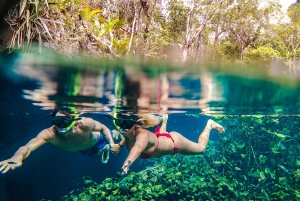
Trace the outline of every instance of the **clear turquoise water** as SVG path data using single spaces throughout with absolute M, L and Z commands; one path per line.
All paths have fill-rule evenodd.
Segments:
M 300 85 L 296 72 L 282 71 L 282 65 L 276 62 L 269 68 L 258 66 L 248 68 L 237 65 L 224 65 L 219 64 L 199 65 L 189 64 L 183 65 L 173 62 L 165 62 L 138 60 L 115 60 L 71 59 L 50 53 L 41 55 L 34 53 L 15 53 L 1 57 L 1 101 L 0 110 L 2 126 L 0 130 L 0 160 L 8 158 L 21 146 L 37 135 L 42 129 L 51 126 L 51 110 L 58 106 L 71 106 L 113 128 L 113 124 L 100 113 L 110 113 L 117 112 L 170 113 L 168 129 L 179 131 L 191 140 L 196 140 L 208 117 L 228 117 L 228 119 L 220 119 L 227 131 L 224 139 L 214 132 L 210 139 L 223 149 L 221 153 L 213 148 L 199 160 L 212 167 L 217 175 L 224 175 L 224 170 L 240 182 L 244 182 L 249 191 L 256 190 L 262 194 L 259 199 L 272 200 L 272 189 L 269 184 L 264 187 L 265 192 L 258 190 L 262 185 L 258 179 L 266 183 L 280 186 L 279 178 L 295 179 L 299 151 L 297 147 L 298 137 L 299 93 Z M 24 166 L 0 177 L 0 200 L 36 200 L 45 199 L 57 200 L 72 191 L 85 186 L 82 178 L 87 175 L 100 184 L 107 177 L 116 178 L 127 152 L 125 151 L 116 157 L 112 157 L 108 164 L 102 165 L 99 159 L 88 158 L 76 153 L 69 153 L 47 144 L 24 161 Z M 155 160 L 141 161 L 131 171 L 138 172 L 155 163 Z M 263 181 L 259 173 L 268 168 L 276 174 L 275 179 L 269 174 L 265 173 L 268 180 Z M 247 115 L 256 115 L 265 116 L 262 121 L 247 120 Z M 247 200 L 261 195 L 252 193 L 246 196 Z M 265 156 L 269 159 L 264 164 L 259 160 L 260 156 Z M 244 174 L 248 178 L 245 182 L 238 169 L 242 169 Z M 225 164 L 222 157 L 231 162 Z M 298 184 L 290 187 L 297 190 Z M 281 143 L 285 151 L 280 152 Z M 241 154 L 245 154 L 245 160 L 241 159 Z M 290 137 L 283 137 L 275 134 L 282 134 Z M 230 198 L 235 199 L 236 195 L 232 194 Z M 270 120 L 273 115 L 279 117 Z M 253 190 L 253 184 L 259 187 Z M 19 189 L 17 193 L 11 189 Z M 280 162 L 275 166 L 274 161 Z M 293 126 L 289 127 L 289 120 Z M 288 169 L 288 173 L 283 168 Z

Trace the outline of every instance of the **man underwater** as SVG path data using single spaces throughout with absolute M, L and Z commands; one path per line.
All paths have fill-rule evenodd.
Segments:
M 111 132 L 107 127 L 99 122 L 94 120 L 91 118 L 81 117 L 77 114 L 74 114 L 68 107 L 63 109 L 57 109 L 53 111 L 52 116 L 52 126 L 41 131 L 36 137 L 32 139 L 25 145 L 19 148 L 11 158 L 0 162 L 0 173 L 6 173 L 11 169 L 13 170 L 23 165 L 23 160 L 27 158 L 34 151 L 45 144 L 49 143 L 68 151 L 73 152 L 80 151 L 82 154 L 92 156 L 98 156 L 102 157 L 102 162 L 106 164 L 109 158 L 109 153 L 111 150 L 113 154 L 117 154 L 120 150 L 120 144 L 115 144 L 113 138 L 118 139 L 120 136 L 116 130 Z

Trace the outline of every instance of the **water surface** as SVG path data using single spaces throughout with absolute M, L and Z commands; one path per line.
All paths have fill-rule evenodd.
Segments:
M 210 167 L 212 178 L 208 175 L 200 176 L 206 178 L 204 184 L 216 186 L 221 185 L 222 192 L 213 194 L 209 193 L 207 199 L 220 199 L 224 196 L 234 199 L 243 194 L 248 200 L 257 197 L 271 201 L 283 189 L 293 196 L 299 185 L 298 171 L 300 162 L 298 145 L 299 139 L 299 79 L 296 72 L 290 72 L 278 62 L 274 61 L 270 68 L 258 65 L 247 68 L 241 65 L 203 64 L 181 64 L 174 62 L 151 61 L 138 59 L 124 60 L 90 59 L 70 59 L 50 52 L 46 54 L 28 53 L 14 53 L 1 57 L 1 93 L 0 110 L 2 126 L 0 130 L 0 161 L 11 157 L 16 150 L 38 134 L 43 129 L 51 126 L 51 111 L 57 106 L 72 106 L 87 116 L 97 119 L 113 130 L 114 126 L 110 119 L 104 117 L 103 112 L 110 114 L 115 112 L 146 113 L 169 113 L 168 131 L 176 130 L 195 142 L 209 116 L 223 124 L 227 131 L 224 137 L 220 136 L 214 131 L 211 136 L 211 146 L 202 157 L 189 159 L 182 157 L 164 158 L 157 160 L 138 160 L 132 168 L 132 172 L 139 172 L 159 162 L 167 167 L 182 167 L 175 164 L 189 164 L 197 160 L 203 166 L 201 175 L 206 167 Z M 21 168 L 0 176 L 0 200 L 38 200 L 43 199 L 58 200 L 77 189 L 77 193 L 85 186 L 83 178 L 87 176 L 98 183 L 103 182 L 105 178 L 119 178 L 117 174 L 128 152 L 124 150 L 116 157 L 112 156 L 108 164 L 102 165 L 99 159 L 83 156 L 78 153 L 70 153 L 48 144 L 35 152 L 26 160 Z M 190 181 L 189 175 L 198 178 L 197 173 L 188 172 L 182 180 Z M 172 174 L 168 172 L 162 172 L 155 185 L 162 183 L 159 179 Z M 233 178 L 229 187 L 223 187 L 228 178 Z M 168 195 L 171 200 L 183 199 Z M 243 190 L 239 191 L 241 182 L 244 184 Z M 17 193 L 11 189 L 19 189 Z M 254 192 L 248 194 L 244 191 Z
M 11 81 L 19 84 L 26 83 L 36 87 L 29 88 L 24 85 L 22 92 L 22 97 L 33 102 L 37 106 L 44 110 L 50 110 L 58 106 L 73 106 L 81 111 L 90 112 L 111 112 L 115 109 L 134 112 L 157 113 L 176 113 L 185 112 L 209 114 L 298 114 L 299 99 L 298 95 L 300 83 L 294 72 L 289 72 L 277 61 L 269 68 L 262 66 L 247 67 L 234 64 L 230 65 L 212 64 L 177 64 L 170 62 L 132 60 L 84 59 L 73 59 L 49 53 L 45 56 L 33 53 L 26 54 L 17 54 L 8 58 L 2 58 L 2 76 Z

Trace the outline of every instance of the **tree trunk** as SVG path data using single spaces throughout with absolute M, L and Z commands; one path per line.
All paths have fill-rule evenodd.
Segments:
M 195 57 L 196 62 L 198 62 L 200 57 L 202 60 L 203 54 L 203 30 L 199 33 L 198 38 L 197 47 Z
M 142 7 L 145 15 L 146 15 L 145 30 L 144 39 L 145 40 L 147 39 L 147 35 L 149 32 L 150 14 L 149 16 L 149 4 L 148 0 L 140 0 L 141 4 Z
M 130 40 L 128 45 L 128 49 L 127 52 L 129 53 L 131 49 L 133 38 L 135 33 L 135 29 L 137 17 L 138 16 L 137 9 L 138 11 L 137 6 L 134 0 L 134 17 L 131 28 L 131 33 Z
M 203 33 L 208 23 L 209 19 L 211 19 L 214 14 L 214 11 L 208 10 L 204 15 L 201 27 L 196 30 L 195 34 L 190 38 L 189 34 L 190 30 L 189 23 L 190 25 L 190 20 L 191 12 L 193 11 L 194 7 L 194 5 L 192 5 L 187 18 L 187 25 L 185 42 L 184 42 L 182 54 L 182 60 L 183 62 L 186 61 L 189 49 L 196 38 L 198 38 L 198 42 L 197 51 L 195 56 L 196 58 L 198 53 L 199 55 L 198 49 L 199 51 L 202 44 Z M 212 0 L 210 0 L 207 4 L 207 5 L 211 5 L 212 4 Z
M 186 33 L 185 40 L 182 50 L 183 48 L 182 53 L 182 60 L 184 63 L 187 59 L 188 51 L 190 46 L 189 43 L 190 35 L 189 37 L 190 33 L 190 20 L 191 14 L 193 10 L 194 5 L 192 5 L 187 17 L 186 28 Z
M 221 30 L 219 33 L 219 26 L 216 26 L 215 35 L 213 44 L 212 57 L 213 62 L 215 59 L 216 50 L 217 44 L 219 37 L 224 31 L 225 30 Z

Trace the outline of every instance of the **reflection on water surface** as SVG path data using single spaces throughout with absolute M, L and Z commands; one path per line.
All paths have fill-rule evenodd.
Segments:
M 2 58 L 2 70 L 3 74 L 16 82 L 28 81 L 36 83 L 38 87 L 32 90 L 24 88 L 22 97 L 33 101 L 33 104 L 46 110 L 50 110 L 58 106 L 74 106 L 82 111 L 91 112 L 97 112 L 101 111 L 110 112 L 115 109 L 124 111 L 158 113 L 175 113 L 182 112 L 212 114 L 298 114 L 299 99 L 297 94 L 299 90 L 299 80 L 295 78 L 282 77 L 280 69 L 276 66 L 270 69 L 262 68 L 243 68 L 236 66 L 228 66 L 224 67 L 211 65 L 184 65 L 156 62 L 146 62 L 115 60 L 89 60 L 69 59 L 52 54 L 42 55 L 30 53 L 24 55 L 20 55 L 12 60 L 5 57 Z

